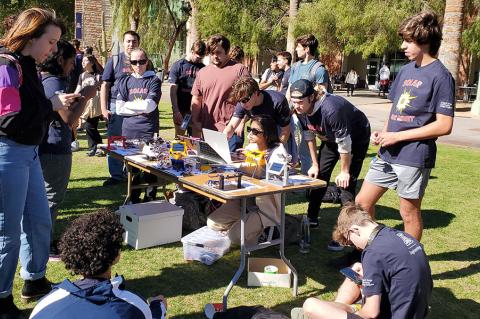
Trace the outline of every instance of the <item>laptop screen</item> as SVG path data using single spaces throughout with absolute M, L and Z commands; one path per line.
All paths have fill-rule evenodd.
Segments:
M 228 164 L 232 162 L 227 137 L 224 133 L 203 128 L 203 135 L 205 142 L 213 148 L 224 161 Z

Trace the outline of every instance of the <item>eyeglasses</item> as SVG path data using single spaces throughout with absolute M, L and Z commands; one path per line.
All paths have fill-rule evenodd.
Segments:
M 251 98 L 251 96 L 247 96 L 249 97 L 246 97 L 240 100 L 240 103 L 244 104 L 248 102 Z
M 247 133 L 250 133 L 256 136 L 260 134 L 262 134 L 265 132 L 255 129 L 256 128 L 247 127 Z
M 145 59 L 141 59 L 143 60 L 130 60 L 130 63 L 133 65 L 144 65 L 149 61 Z
M 354 245 L 353 244 L 353 243 L 350 238 L 350 233 L 354 231 L 350 229 L 347 231 L 346 238 L 346 243 L 344 243 L 348 246 Z

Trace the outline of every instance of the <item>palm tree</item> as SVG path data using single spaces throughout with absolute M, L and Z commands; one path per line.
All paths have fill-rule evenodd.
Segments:
M 287 51 L 288 51 L 294 56 L 295 43 L 294 30 L 295 19 L 297 15 L 299 7 L 300 0 L 290 0 L 289 17 L 288 27 L 287 42 Z
M 465 4 L 465 0 L 446 0 L 443 30 L 443 39 L 439 54 L 439 59 L 441 60 L 451 73 L 456 82 L 458 80 L 458 72 L 460 60 L 460 54 L 461 36 L 463 21 L 463 17 Z

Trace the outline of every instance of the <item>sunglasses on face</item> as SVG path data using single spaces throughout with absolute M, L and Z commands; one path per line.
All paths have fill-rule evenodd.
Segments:
M 144 65 L 149 61 L 145 59 L 141 59 L 143 60 L 130 60 L 130 63 L 133 65 Z
M 249 97 L 246 97 L 240 100 L 240 103 L 244 104 L 248 102 L 251 98 L 251 96 L 247 96 Z
M 256 128 L 247 127 L 247 133 L 250 133 L 256 136 L 260 134 L 262 134 L 265 132 L 255 129 Z

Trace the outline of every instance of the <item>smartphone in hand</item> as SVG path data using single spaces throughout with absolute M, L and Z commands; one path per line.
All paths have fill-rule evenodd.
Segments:
M 186 114 L 182 122 L 181 127 L 182 130 L 186 130 L 188 127 L 189 123 L 191 119 L 191 114 Z
M 362 278 L 359 274 L 349 267 L 346 267 L 340 270 L 340 272 L 346 277 L 353 281 L 355 284 L 360 285 L 362 284 Z

